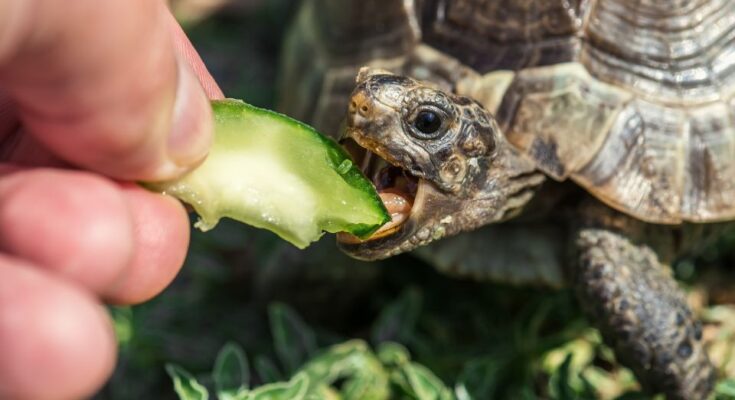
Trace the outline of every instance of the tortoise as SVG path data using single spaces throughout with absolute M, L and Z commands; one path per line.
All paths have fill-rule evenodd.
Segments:
M 720 0 L 305 0 L 287 39 L 282 70 L 281 110 L 329 132 L 342 132 L 342 140 L 376 185 L 394 220 L 367 240 L 338 235 L 339 247 L 355 258 L 373 260 L 413 251 L 446 272 L 480 278 L 573 286 L 586 315 L 599 329 L 621 363 L 631 369 L 645 390 L 675 399 L 703 399 L 711 392 L 716 374 L 702 343 L 702 328 L 667 266 L 678 256 L 695 252 L 699 246 L 730 228 L 735 217 L 735 1 Z

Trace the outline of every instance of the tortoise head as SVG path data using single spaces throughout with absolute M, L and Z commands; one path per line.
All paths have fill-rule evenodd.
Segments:
M 393 219 L 365 241 L 346 234 L 338 234 L 338 241 L 341 248 L 353 257 L 364 259 L 380 259 L 404 252 L 438 239 L 490 223 L 504 220 L 516 214 L 534 196 L 531 188 L 540 184 L 544 179 L 536 170 L 533 163 L 525 159 L 507 143 L 492 115 L 474 100 L 444 92 L 410 78 L 394 75 L 382 70 L 371 70 L 363 68 L 358 76 L 357 85 L 352 94 L 342 142 L 375 185 Z

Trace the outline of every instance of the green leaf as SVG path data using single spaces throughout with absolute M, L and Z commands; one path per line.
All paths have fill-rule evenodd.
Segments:
M 410 355 L 407 349 L 401 344 L 393 342 L 383 342 L 378 347 L 377 354 L 380 361 L 387 366 L 399 366 L 410 362 Z
M 393 377 L 396 383 L 409 395 L 419 400 L 450 400 L 455 398 L 449 389 L 434 373 L 424 366 L 414 362 L 411 362 L 402 366 Z
M 237 343 L 229 342 L 220 351 L 217 356 L 212 374 L 212 376 L 217 394 L 220 399 L 232 398 L 248 388 L 249 380 L 249 372 L 246 355 L 241 347 Z
M 538 397 L 534 391 L 531 386 L 520 386 L 513 389 L 509 391 L 509 398 L 513 399 L 522 400 L 538 400 Z
M 298 373 L 290 381 L 286 382 L 271 383 L 260 387 L 250 392 L 245 399 L 248 400 L 301 400 L 305 398 L 309 388 L 309 377 L 304 373 Z
M 275 382 L 281 380 L 283 376 L 282 374 L 272 360 L 266 357 L 262 356 L 256 356 L 254 363 L 254 367 L 257 374 L 261 381 L 265 383 Z
M 506 370 L 508 365 L 507 359 L 495 356 L 486 356 L 477 358 L 465 362 L 463 369 L 457 380 L 457 387 L 461 388 L 465 391 L 469 393 L 470 398 L 477 399 L 487 399 L 498 398 L 498 392 Z
M 182 368 L 174 364 L 169 363 L 164 367 L 174 383 L 174 388 L 180 400 L 207 400 L 209 395 L 207 389 L 199 383 L 197 381 L 191 374 Z
M 570 380 L 570 367 L 573 357 L 573 353 L 568 353 L 561 365 L 559 367 L 552 376 L 549 383 L 551 386 L 550 390 L 554 399 L 559 400 L 572 400 L 577 398 L 571 385 Z
M 113 321 L 113 326 L 118 343 L 121 346 L 126 346 L 132 341 L 134 333 L 133 314 L 132 308 L 128 306 L 110 306 L 109 308 L 110 315 Z
M 286 305 L 281 303 L 274 303 L 269 308 L 269 315 L 275 350 L 279 358 L 287 373 L 291 374 L 311 356 L 316 352 L 317 346 L 315 335 L 311 328 L 298 316 L 296 312 Z
M 387 374 L 383 371 L 368 370 L 362 372 L 358 372 L 350 379 L 345 382 L 340 393 L 345 400 L 387 400 L 390 395 L 389 381 Z
M 373 343 L 379 343 L 387 341 L 394 341 L 404 343 L 409 343 L 414 334 L 415 325 L 421 311 L 422 305 L 422 299 L 421 294 L 416 288 L 411 288 L 404 291 L 398 299 L 384 308 L 378 317 L 372 329 L 371 339 Z
M 390 393 L 388 376 L 387 372 L 365 342 L 361 340 L 351 340 L 333 346 L 312 359 L 302 367 L 301 371 L 307 374 L 315 384 L 326 386 L 331 385 L 338 381 L 342 382 L 340 393 L 344 400 L 378 400 L 387 399 Z
M 715 390 L 715 395 L 717 400 L 735 400 L 735 378 L 730 378 L 721 381 L 716 385 Z

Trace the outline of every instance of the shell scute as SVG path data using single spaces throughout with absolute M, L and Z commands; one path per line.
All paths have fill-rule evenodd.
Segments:
M 536 161 L 540 169 L 558 180 L 563 180 L 589 162 L 601 145 L 613 120 L 630 95 L 620 90 L 593 80 L 579 64 L 563 64 L 552 67 L 532 69 L 520 71 L 508 90 L 498 113 L 498 117 L 509 141 Z
M 735 128 L 732 123 L 734 105 L 732 100 L 729 105 L 718 103 L 692 111 L 686 157 L 682 204 L 681 211 L 684 219 L 695 221 L 721 220 L 735 218 Z
M 627 104 L 617 117 L 607 135 L 605 141 L 599 151 L 586 166 L 571 176 L 574 180 L 611 206 L 647 221 L 662 223 L 681 223 L 680 209 L 683 177 L 684 150 L 686 145 L 685 114 L 681 112 L 672 112 L 657 104 L 639 99 L 635 99 Z
M 708 222 L 735 218 L 735 32 L 735 0 L 607 0 L 603 1 L 581 0 L 308 0 L 299 15 L 289 49 L 297 49 L 285 63 L 287 69 L 282 108 L 298 118 L 310 121 L 325 131 L 337 131 L 358 68 L 365 65 L 411 76 L 478 100 L 496 116 L 510 142 L 535 161 L 539 168 L 557 180 L 572 179 L 607 204 L 643 220 L 659 223 Z

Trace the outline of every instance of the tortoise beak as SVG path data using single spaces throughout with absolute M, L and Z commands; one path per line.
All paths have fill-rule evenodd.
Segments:
M 430 184 L 424 180 L 419 179 L 417 183 L 417 190 L 409 214 L 399 223 L 389 223 L 373 236 L 365 240 L 360 240 L 351 235 L 343 234 L 337 234 L 337 245 L 344 252 L 354 258 L 367 261 L 383 259 L 406 251 L 408 245 L 411 249 L 416 246 L 410 242 L 415 236 L 419 227 L 424 226 L 424 220 L 427 216 L 426 211 L 427 199 L 432 196 L 434 191 Z

